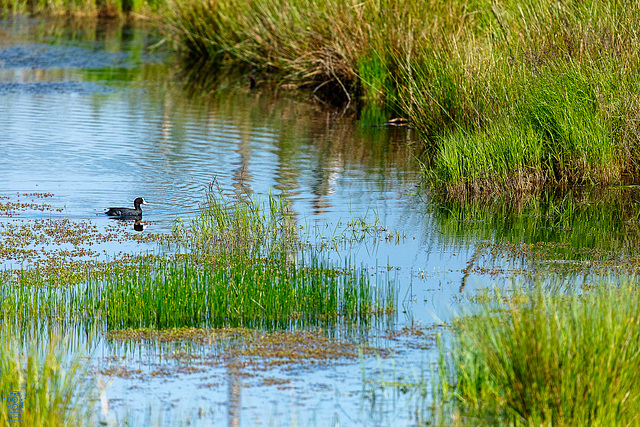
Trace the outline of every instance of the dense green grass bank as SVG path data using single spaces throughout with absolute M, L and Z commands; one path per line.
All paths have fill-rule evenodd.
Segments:
M 513 195 L 538 191 L 551 185 L 608 184 L 640 181 L 640 133 L 636 122 L 640 111 L 638 97 L 640 4 L 629 0 L 551 1 L 493 1 L 379 0 L 362 2 L 349 0 L 0 0 L 0 11 L 6 15 L 20 13 L 35 14 L 121 16 L 133 13 L 151 15 L 188 62 L 197 61 L 246 72 L 252 85 L 276 84 L 286 88 L 303 88 L 326 100 L 350 104 L 355 100 L 405 116 L 420 135 L 425 175 L 438 189 L 458 199 L 501 192 Z
M 640 405 L 640 326 L 639 321 L 640 295 L 634 283 L 629 282 L 619 285 L 602 285 L 582 294 L 572 293 L 568 294 L 541 289 L 505 298 L 503 294 L 490 298 L 459 320 L 454 336 L 451 357 L 443 356 L 443 382 L 437 393 L 444 409 L 451 403 L 449 415 L 460 424 L 517 425 L 638 425 L 640 421 L 637 409 Z
M 514 194 L 539 190 L 550 184 L 615 183 L 639 178 L 638 134 L 636 119 L 640 110 L 637 98 L 640 7 L 637 2 L 600 0 L 559 2 L 551 1 L 453 1 L 384 0 L 361 2 L 346 0 L 235 0 L 215 1 L 187 0 L 172 3 L 163 23 L 179 49 L 190 59 L 204 59 L 218 65 L 241 67 L 251 71 L 258 84 L 265 79 L 289 86 L 305 87 L 331 98 L 349 102 L 355 99 L 384 104 L 408 117 L 425 142 L 425 174 L 441 189 L 458 198 L 499 191 Z

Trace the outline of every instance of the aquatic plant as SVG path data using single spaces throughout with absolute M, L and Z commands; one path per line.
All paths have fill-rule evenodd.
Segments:
M 215 179 L 208 185 L 198 211 L 187 226 L 181 219 L 176 220 L 172 231 L 177 241 L 190 250 L 203 255 L 227 253 L 257 257 L 274 257 L 299 249 L 299 243 L 295 225 L 286 197 L 269 195 L 268 204 L 264 204 L 259 200 L 237 197 L 232 199 L 226 196 Z
M 87 376 L 87 366 L 78 352 L 72 352 L 66 340 L 53 335 L 48 342 L 33 340 L 23 343 L 17 343 L 3 327 L 0 336 L 0 387 L 3 403 L 0 407 L 0 423 L 7 425 L 22 424 L 29 425 L 50 426 L 95 424 L 96 419 L 92 400 L 95 396 L 93 383 Z M 17 392 L 12 401 L 15 405 L 8 405 L 9 392 Z
M 452 419 L 514 425 L 637 425 L 640 400 L 640 354 L 637 349 L 640 342 L 640 295 L 634 282 L 626 281 L 618 284 L 604 283 L 584 293 L 555 291 L 538 287 L 526 293 L 519 292 L 509 295 L 498 293 L 466 311 L 456 323 L 450 355 L 444 354 L 442 365 L 444 384 L 436 398 L 441 405 L 450 405 Z
M 95 310 L 105 318 L 107 329 L 151 327 L 151 328 L 245 326 L 249 327 L 284 328 L 299 324 L 367 324 L 371 316 L 387 313 L 395 309 L 395 296 L 391 286 L 383 283 L 376 287 L 370 284 L 366 273 L 359 269 L 352 269 L 347 265 L 344 269 L 334 268 L 325 261 L 312 257 L 308 263 L 293 264 L 287 261 L 265 260 L 234 256 L 212 257 L 203 262 L 190 256 L 142 266 L 136 275 L 114 275 L 107 278 L 104 285 L 93 284 L 87 298 L 96 301 Z
M 304 256 L 298 263 L 273 259 L 255 259 L 243 256 L 211 256 L 179 255 L 174 257 L 156 257 L 142 258 L 136 268 L 112 266 L 109 271 L 96 274 L 87 273 L 84 284 L 62 287 L 30 284 L 30 276 L 25 275 L 17 286 L 12 283 L 0 283 L 0 306 L 3 322 L 19 331 L 36 326 L 58 325 L 62 327 L 81 327 L 85 330 L 104 327 L 108 330 L 127 328 L 211 327 L 230 326 L 285 328 L 298 325 L 337 324 L 350 325 L 369 324 L 371 318 L 394 313 L 397 299 L 394 283 L 388 278 L 371 283 L 366 268 L 353 268 L 347 263 L 338 267 L 317 256 Z

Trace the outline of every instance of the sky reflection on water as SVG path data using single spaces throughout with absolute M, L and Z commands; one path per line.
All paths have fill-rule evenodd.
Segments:
M 54 193 L 46 202 L 62 211 L 20 212 L 11 217 L 0 215 L 0 223 L 66 218 L 76 221 L 90 221 L 103 229 L 113 223 L 101 213 L 110 206 L 131 206 L 134 197 L 144 197 L 151 205 L 144 209 L 145 233 L 169 233 L 177 217 L 187 220 L 196 210 L 208 183 L 216 178 L 228 196 L 267 199 L 269 194 L 286 196 L 301 230 L 320 230 L 329 237 L 344 230 L 346 224 L 360 218 L 371 225 L 377 221 L 395 237 L 339 247 L 329 253 L 338 263 L 346 257 L 355 265 L 368 266 L 376 280 L 389 278 L 398 284 L 398 314 L 387 324 L 377 326 L 379 332 L 415 324 L 426 326 L 452 317 L 457 301 L 475 294 L 475 290 L 495 283 L 510 283 L 509 270 L 532 269 L 541 263 L 518 252 L 520 243 L 552 242 L 570 246 L 560 255 L 570 262 L 583 263 L 581 248 L 628 248 L 630 257 L 638 246 L 637 195 L 613 195 L 601 204 L 581 201 L 579 197 L 525 201 L 513 204 L 468 208 L 445 203 L 435 205 L 418 186 L 422 176 L 410 145 L 416 136 L 409 130 L 370 126 L 358 121 L 355 113 L 329 109 L 285 95 L 249 91 L 249 82 L 235 81 L 230 89 L 205 94 L 201 86 L 185 85 L 178 68 L 168 55 L 148 50 L 159 39 L 149 30 L 127 26 L 91 24 L 80 28 L 61 27 L 31 20 L 0 22 L 0 196 L 15 201 L 28 199 L 28 193 Z M 274 387 L 242 387 L 221 368 L 193 376 L 150 379 L 139 381 L 116 378 L 108 393 L 116 408 L 144 413 L 150 394 L 165 409 L 176 405 L 186 412 L 208 405 L 216 422 L 234 415 L 230 396 L 242 390 L 243 423 L 277 418 L 284 423 L 337 418 L 352 423 L 395 420 L 367 409 L 358 361 L 338 366 L 302 372 L 273 372 L 274 377 L 296 378 L 295 386 L 274 392 Z M 156 355 L 141 349 L 130 351 L 100 346 L 97 359 L 118 355 L 132 358 L 126 363 L 152 373 Z M 403 368 L 428 371 L 432 351 L 405 347 L 393 357 Z M 107 255 L 155 250 L 152 244 L 111 242 L 100 247 Z M 370 358 L 363 361 L 367 377 L 376 379 L 396 366 Z M 503 253 L 485 245 L 495 243 L 505 244 Z M 223 387 L 203 387 L 213 381 Z

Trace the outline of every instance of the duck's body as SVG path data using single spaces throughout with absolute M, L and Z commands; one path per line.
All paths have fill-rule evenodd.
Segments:
M 137 217 L 141 217 L 142 213 L 141 204 L 147 205 L 146 201 L 143 198 L 139 197 L 134 200 L 134 209 L 121 207 L 113 207 L 109 208 L 109 210 L 104 213 L 107 215 L 116 218 L 125 218 L 129 217 L 132 218 Z

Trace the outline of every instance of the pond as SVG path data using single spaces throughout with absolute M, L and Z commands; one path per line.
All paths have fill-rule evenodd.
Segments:
M 92 22 L 76 27 L 38 20 L 19 19 L 0 22 L 0 203 L 13 207 L 0 215 L 3 246 L 8 246 L 9 230 L 42 228 L 37 224 L 77 223 L 103 236 L 115 233 L 121 237 L 85 240 L 92 250 L 80 255 L 91 260 L 113 259 L 126 254 L 158 253 L 157 236 L 170 235 L 177 220 L 188 221 L 197 211 L 207 185 L 216 179 L 226 195 L 267 199 L 270 194 L 286 197 L 299 228 L 321 230 L 328 238 L 343 235 L 348 242 L 326 251 L 333 260 L 366 267 L 373 283 L 392 282 L 397 296 L 397 310 L 359 333 L 334 331 L 335 355 L 324 359 L 276 363 L 268 356 L 238 352 L 223 358 L 225 350 L 207 345 L 207 338 L 168 343 L 156 339 L 114 340 L 98 331 L 92 341 L 91 363 L 103 383 L 109 410 L 102 416 L 123 420 L 158 419 L 162 424 L 188 420 L 197 424 L 328 424 L 412 423 L 413 394 L 385 383 L 419 382 L 430 375 L 438 355 L 434 339 L 438 327 L 456 313 L 458 302 L 472 299 L 481 288 L 555 277 L 586 282 L 602 275 L 634 274 L 638 243 L 638 212 L 635 189 L 620 188 L 547 195 L 507 203 L 491 200 L 477 206 L 436 200 L 421 185 L 423 177 L 415 148 L 417 136 L 410 128 L 383 126 L 387 116 L 327 106 L 285 91 L 254 91 L 246 77 L 211 76 L 216 85 L 190 80 L 178 62 L 162 47 L 162 39 L 153 31 L 140 25 Z M 115 221 L 102 214 L 109 206 L 130 206 L 136 197 L 146 198 L 142 226 Z M 349 238 L 353 223 L 376 225 L 377 238 Z M 1 259 L 5 269 L 26 267 L 36 259 L 4 253 Z M 46 241 L 28 244 L 43 253 L 74 246 Z M 311 331 L 307 346 L 329 346 L 325 334 Z M 359 353 L 353 342 L 365 343 Z

